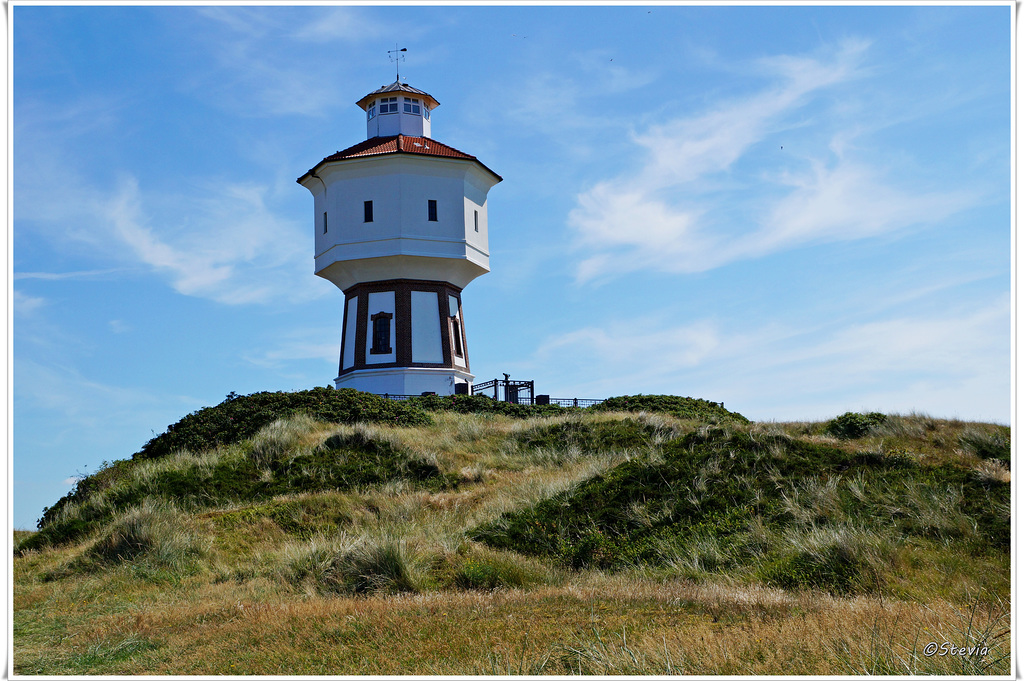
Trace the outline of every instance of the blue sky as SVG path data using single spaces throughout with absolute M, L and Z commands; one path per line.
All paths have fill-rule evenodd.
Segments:
M 43 509 L 71 489 L 73 476 L 129 455 L 181 416 L 235 393 L 329 386 L 337 373 L 343 295 L 313 273 L 312 200 L 294 180 L 325 156 L 365 139 L 365 118 L 353 102 L 395 78 L 386 50 L 407 47 L 402 79 L 441 101 L 432 121 L 434 138 L 477 157 L 505 179 L 489 193 L 491 272 L 468 285 L 463 297 L 471 364 L 479 382 L 507 372 L 558 398 L 667 393 L 708 398 L 758 420 L 824 419 L 849 410 L 909 412 L 1010 423 L 1011 6 L 453 6 L 42 6 L 13 2 L 10 38 L 13 50 L 13 302 L 14 526 L 32 528 Z

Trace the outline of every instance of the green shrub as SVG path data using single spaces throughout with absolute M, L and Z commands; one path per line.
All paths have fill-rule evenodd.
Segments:
M 861 438 L 886 421 L 886 415 L 878 412 L 872 412 L 866 414 L 847 412 L 829 421 L 826 425 L 826 433 L 840 439 L 854 439 Z
M 539 405 L 517 404 L 493 399 L 484 395 L 461 395 L 435 396 L 420 396 L 409 399 L 408 403 L 418 408 L 430 411 L 450 411 L 458 413 L 487 414 L 498 414 L 515 418 L 525 418 L 537 416 L 555 415 L 573 411 L 573 409 L 556 405 Z
M 298 414 L 305 414 L 316 420 L 332 423 L 347 423 L 372 422 L 403 426 L 427 425 L 430 421 L 429 414 L 410 404 L 388 400 L 380 396 L 350 389 L 319 388 L 294 392 L 260 392 L 242 397 L 231 392 L 218 406 L 204 408 L 190 414 L 168 427 L 166 432 L 151 439 L 131 459 L 104 463 L 100 470 L 79 480 L 73 490 L 50 507 L 44 508 L 38 527 L 42 529 L 58 517 L 62 508 L 72 503 L 78 504 L 115 484 L 129 473 L 135 461 L 164 457 L 182 450 L 200 452 L 221 445 L 233 444 L 254 436 L 263 428 L 277 420 Z
M 169 426 L 165 433 L 150 440 L 133 458 L 154 458 L 164 456 L 178 450 L 200 451 L 221 444 L 230 444 L 252 437 L 262 428 L 273 421 L 299 413 L 304 413 L 318 420 L 331 423 L 344 423 L 371 422 L 410 426 L 429 424 L 429 416 L 411 404 L 386 399 L 380 396 L 350 389 L 315 388 L 311 390 L 292 392 L 260 392 L 245 396 L 230 395 L 219 405 L 198 410 Z
M 359 488 L 403 480 L 415 487 L 437 490 L 451 488 L 458 484 L 458 475 L 443 473 L 435 463 L 415 457 L 385 439 L 372 436 L 358 428 L 329 436 L 322 445 L 308 451 L 290 450 L 289 456 L 261 457 L 259 465 L 244 447 L 227 452 L 211 463 L 184 458 L 178 467 L 159 468 L 141 479 L 128 476 L 104 492 L 104 504 L 98 505 L 86 500 L 49 522 L 20 546 L 20 551 L 65 543 L 77 539 L 108 520 L 113 513 L 141 503 L 148 498 L 171 500 L 185 508 L 209 508 L 220 504 L 258 501 L 285 494 Z M 270 431 L 276 432 L 282 429 L 272 425 Z
M 761 566 L 759 572 L 760 576 L 766 583 L 789 589 L 802 588 L 816 588 L 840 595 L 848 594 L 857 591 L 864 579 L 862 572 L 866 566 L 851 550 L 839 544 L 834 544 L 819 551 L 803 551 L 782 555 Z
M 636 419 L 628 418 L 620 420 L 597 422 L 586 422 L 578 418 L 570 418 L 550 425 L 543 424 L 517 434 L 516 439 L 521 446 L 540 448 L 554 448 L 563 449 L 570 446 L 577 446 L 583 451 L 592 451 L 641 447 L 650 443 L 655 436 L 670 436 L 670 430 L 655 424 L 646 423 Z
M 736 569 L 748 575 L 760 569 L 762 578 L 783 586 L 820 588 L 843 592 L 874 584 L 866 576 L 867 565 L 883 565 L 890 546 L 906 540 L 952 543 L 971 553 L 1004 552 L 1009 542 L 1009 484 L 979 477 L 969 468 L 949 464 L 925 466 L 910 458 L 854 452 L 775 434 L 729 433 L 720 428 L 705 428 L 662 443 L 660 458 L 635 457 L 565 491 L 470 530 L 469 537 L 494 548 L 550 558 L 571 569 L 598 568 L 627 569 L 640 565 L 688 571 L 687 575 Z
M 723 404 L 702 399 L 669 395 L 642 395 L 611 397 L 589 408 L 595 411 L 642 411 L 667 413 L 682 419 L 689 419 L 712 423 L 732 422 L 749 423 L 748 419 L 741 414 L 726 410 Z

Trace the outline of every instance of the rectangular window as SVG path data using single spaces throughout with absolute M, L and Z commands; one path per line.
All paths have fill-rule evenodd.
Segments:
M 474 230 L 475 232 L 479 232 L 479 212 L 476 210 L 474 210 Z
M 428 200 L 428 221 L 438 221 L 437 212 L 437 200 Z
M 398 113 L 398 108 L 397 97 L 379 99 L 379 111 L 381 114 L 392 113 Z
M 373 222 L 373 201 L 364 201 L 364 222 Z
M 403 98 L 403 108 L 405 113 L 420 114 L 420 107 L 418 99 Z
M 389 354 L 392 352 L 391 343 L 391 320 L 393 315 L 391 313 L 381 312 L 371 316 L 373 345 L 370 351 L 371 354 Z
M 326 211 L 323 214 L 323 233 L 327 235 L 328 229 L 328 215 Z
M 460 324 L 457 316 L 449 316 L 454 355 L 461 358 L 464 355 Z

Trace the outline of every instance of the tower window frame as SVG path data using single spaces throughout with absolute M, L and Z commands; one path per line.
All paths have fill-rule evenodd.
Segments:
M 421 113 L 420 100 L 415 98 L 403 97 L 403 109 L 404 113 L 419 115 Z
M 386 97 L 378 100 L 379 111 L 381 114 L 398 113 L 398 97 Z
M 428 199 L 428 215 L 427 217 L 428 221 L 434 222 L 438 222 L 437 204 L 437 200 L 433 199 Z
M 364 223 L 371 223 L 374 221 L 373 216 L 373 200 L 364 201 Z
M 391 344 L 391 321 L 394 314 L 387 312 L 379 312 L 371 316 L 371 328 L 373 345 L 370 350 L 370 354 L 391 354 L 393 351 Z
M 460 321 L 458 315 L 453 315 L 449 317 L 452 343 L 452 350 L 455 357 L 464 358 L 464 345 L 462 337 Z

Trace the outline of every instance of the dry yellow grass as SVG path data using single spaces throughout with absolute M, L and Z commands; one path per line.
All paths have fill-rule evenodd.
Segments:
M 363 596 L 326 595 L 288 581 L 283 565 L 310 542 L 255 511 L 257 505 L 234 504 L 196 514 L 193 520 L 212 541 L 208 562 L 198 573 L 183 573 L 135 562 L 118 563 L 102 571 L 51 578 L 87 551 L 89 543 L 22 556 L 14 560 L 15 672 L 21 674 L 191 675 L 462 674 L 916 674 L 1009 673 L 1008 562 L 995 557 L 976 560 L 984 574 L 971 574 L 936 550 L 907 545 L 892 555 L 912 578 L 889 581 L 882 595 L 840 598 L 817 592 L 774 589 L 719 575 L 697 582 L 654 571 L 569 573 L 555 568 L 532 589 L 463 590 L 427 588 L 415 594 Z M 263 435 L 261 447 L 269 452 L 280 443 L 309 449 L 341 430 L 360 428 L 461 475 L 463 482 L 456 490 L 433 493 L 400 483 L 343 493 L 293 494 L 273 500 L 292 509 L 296 521 L 322 522 L 327 508 L 338 521 L 331 529 L 363 538 L 401 541 L 417 564 L 485 550 L 465 540 L 465 530 L 559 492 L 632 456 L 657 456 L 658 441 L 645 452 L 575 452 L 556 461 L 509 443 L 509 436 L 575 416 L 526 420 L 441 413 L 432 425 L 415 428 L 339 427 L 308 421 L 285 424 Z M 899 426 L 921 440 L 920 458 L 935 462 L 973 456 L 954 447 L 958 426 L 919 418 Z M 925 656 L 929 641 L 966 646 L 983 640 L 990 648 L 985 656 Z M 803 424 L 753 424 L 752 434 L 821 440 Z M 642 416 L 676 435 L 697 426 L 656 414 Z M 827 510 L 830 487 L 792 489 Z M 1002 480 L 1010 474 L 998 465 L 971 460 L 979 474 Z M 596 420 L 621 419 L 626 415 L 610 413 L 587 417 Z M 879 438 L 868 445 L 884 448 L 895 441 Z
M 55 632 L 35 646 L 19 649 L 14 668 L 20 673 L 63 673 L 144 674 L 521 674 L 620 674 L 624 673 L 745 674 L 957 673 L 956 658 L 923 655 L 924 645 L 931 641 L 970 645 L 964 638 L 969 609 L 942 601 L 920 604 L 868 597 L 841 599 L 815 593 L 795 593 L 755 586 L 699 585 L 686 581 L 655 582 L 636 577 L 582 574 L 564 586 L 484 592 L 439 592 L 387 597 L 297 597 L 266 581 L 151 585 L 93 602 L 76 601 L 89 587 L 70 591 L 55 583 L 16 594 L 18 609 L 41 611 Z M 1004 612 L 986 610 L 975 613 L 973 628 L 996 635 L 1009 626 Z M 989 641 L 989 662 L 1008 653 L 1009 636 Z M 988 673 L 1006 673 L 1008 659 Z M 105 581 L 116 583 L 123 577 L 111 574 Z

